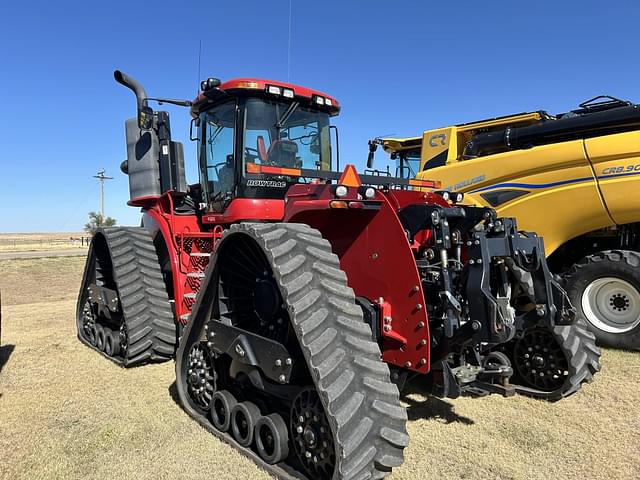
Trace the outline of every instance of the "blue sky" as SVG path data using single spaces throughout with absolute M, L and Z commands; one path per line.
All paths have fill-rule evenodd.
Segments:
M 0 231 L 80 231 L 88 211 L 100 209 L 99 183 L 91 177 L 103 166 L 115 179 L 107 184 L 106 212 L 123 224 L 138 224 L 138 209 L 127 207 L 128 179 L 117 168 L 125 156 L 124 120 L 134 114 L 134 96 L 113 81 L 112 72 L 117 67 L 141 80 L 150 95 L 192 99 L 198 84 L 198 43 L 202 41 L 201 77 L 214 76 L 224 79 L 249 76 L 286 80 L 289 0 L 227 2 L 39 1 L 6 0 L 0 3 L 0 186 Z M 567 111 L 589 97 L 604 93 L 640 102 L 639 1 L 471 1 L 467 2 L 385 1 L 336 1 L 306 2 L 292 0 L 290 81 L 329 92 L 341 101 L 342 113 L 336 122 L 340 130 L 341 161 L 363 166 L 367 152 L 366 139 L 385 134 L 415 135 L 424 129 L 527 110 Z M 185 109 L 170 107 L 174 139 L 184 141 L 188 179 L 196 182 L 194 143 L 188 141 L 188 115 Z

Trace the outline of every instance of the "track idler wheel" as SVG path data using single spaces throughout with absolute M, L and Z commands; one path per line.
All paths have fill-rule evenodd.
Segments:
M 209 354 L 205 346 L 200 343 L 196 343 L 191 349 L 189 356 L 189 368 L 187 374 L 188 391 L 192 398 L 201 408 L 205 410 L 209 409 L 215 389 L 215 373 L 213 369 L 213 363 Z
M 233 436 L 240 445 L 247 447 L 252 444 L 256 425 L 261 416 L 260 408 L 252 402 L 246 401 L 235 405 L 231 411 L 231 428 Z
M 216 391 L 213 396 L 211 404 L 211 409 L 210 414 L 212 422 L 216 429 L 225 432 L 229 430 L 231 423 L 231 412 L 238 402 L 230 392 L 226 390 Z
M 269 464 L 275 464 L 287 458 L 289 453 L 288 442 L 289 438 L 287 426 L 285 422 L 279 414 L 271 414 L 266 416 L 261 417 L 256 424 L 254 436 L 257 450 L 262 459 Z
M 308 388 L 301 391 L 294 400 L 291 410 L 290 424 L 293 437 L 292 440 L 295 452 L 309 474 L 314 478 L 330 478 L 333 474 L 335 463 L 335 449 L 330 427 L 319 397 L 315 389 Z
M 582 320 L 577 320 L 571 325 L 558 325 L 550 329 L 544 328 L 533 328 L 526 330 L 513 346 L 513 363 L 517 377 L 515 383 L 519 393 L 545 399 L 551 401 L 556 401 L 575 393 L 585 383 L 590 381 L 595 373 L 600 370 L 599 358 L 601 353 L 595 344 L 595 337 L 587 329 Z

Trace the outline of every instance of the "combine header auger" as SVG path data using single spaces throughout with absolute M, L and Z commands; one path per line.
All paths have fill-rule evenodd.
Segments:
M 323 93 L 294 85 L 256 79 L 205 80 L 196 101 L 156 100 L 190 107 L 198 140 L 200 184 L 186 186 L 181 145 L 171 140 L 168 113 L 150 109 L 143 87 L 119 71 L 115 79 L 136 93 L 139 117 L 126 121 L 128 157 L 122 168 L 130 177 L 131 205 L 143 208 L 142 227 L 106 229 L 95 234 L 78 303 L 78 333 L 82 341 L 126 366 L 169 358 L 176 344 L 177 389 L 183 408 L 203 426 L 247 455 L 268 471 L 283 478 L 355 479 L 382 478 L 401 463 L 408 438 L 398 392 L 409 380 L 435 395 L 455 398 L 462 393 L 511 395 L 517 391 L 555 401 L 574 392 L 600 368 L 592 336 L 573 323 L 572 309 L 563 290 L 552 280 L 546 265 L 541 238 L 519 232 L 513 219 L 497 218 L 493 209 L 454 205 L 433 191 L 436 182 L 361 175 L 349 164 L 341 173 L 336 150 L 332 150 L 330 118 L 340 112 L 337 100 Z M 510 383 L 516 376 L 508 358 L 495 349 L 534 330 L 536 335 L 523 343 L 522 362 L 535 362 L 537 389 Z

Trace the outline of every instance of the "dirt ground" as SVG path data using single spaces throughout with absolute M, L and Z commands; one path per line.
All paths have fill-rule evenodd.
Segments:
M 186 478 L 247 479 L 269 478 L 247 459 L 203 430 L 180 409 L 173 397 L 174 366 L 170 363 L 128 370 L 121 369 L 80 344 L 75 337 L 74 309 L 83 263 L 82 257 L 0 261 L 0 288 L 2 292 L 2 346 L 0 350 L 0 479 L 100 479 L 109 478 L 166 479 Z M 640 440 L 640 354 L 605 350 L 602 357 L 603 369 L 594 382 L 567 400 L 553 404 L 521 397 L 506 399 L 497 396 L 446 400 L 416 396 L 408 397 L 410 442 L 404 465 L 394 471 L 393 479 L 640 479 L 640 459 L 636 453 Z

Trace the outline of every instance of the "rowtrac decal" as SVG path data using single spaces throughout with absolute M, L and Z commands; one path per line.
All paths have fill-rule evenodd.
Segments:
M 247 180 L 247 186 L 252 187 L 280 188 L 285 188 L 287 185 L 287 183 L 282 181 L 266 180 Z

